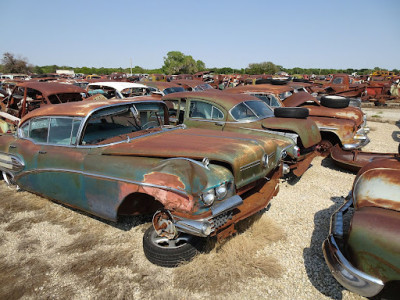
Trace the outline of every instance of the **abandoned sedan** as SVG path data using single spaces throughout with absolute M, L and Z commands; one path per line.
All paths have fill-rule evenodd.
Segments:
M 317 154 L 315 147 L 322 140 L 319 131 L 315 123 L 307 118 L 308 110 L 300 108 L 281 108 L 275 111 L 269 106 L 256 97 L 248 95 L 234 95 L 216 90 L 209 91 L 175 93 L 164 96 L 162 100 L 166 102 L 175 123 L 179 124 L 183 123 L 189 127 L 211 129 L 223 132 L 238 132 L 250 135 L 263 136 L 280 140 L 282 142 L 291 144 L 286 150 L 288 155 L 285 159 L 285 173 L 292 171 L 294 175 L 301 176 L 308 168 L 312 160 Z
M 0 115 L 0 132 L 14 131 L 21 118 L 31 111 L 42 106 L 77 101 L 82 101 L 86 95 L 86 91 L 77 86 L 51 82 L 33 82 L 29 81 L 27 82 L 19 83 L 15 85 L 10 95 L 9 95 L 0 101 L 1 110 Z
M 349 107 L 349 99 L 331 96 L 322 98 L 320 102 L 300 86 L 295 87 L 292 85 L 282 85 L 260 84 L 261 85 L 243 86 L 227 89 L 226 92 L 236 94 L 249 94 L 257 97 L 273 107 L 302 107 L 308 109 L 310 117 L 317 125 L 321 133 L 322 140 L 319 146 L 320 153 L 324 156 L 329 155 L 331 148 L 338 143 L 343 150 L 349 150 L 360 149 L 369 143 L 369 139 L 367 135 L 369 129 L 366 125 L 366 117 L 359 107 Z
M 234 233 L 236 222 L 256 213 L 266 207 L 271 199 L 277 192 L 282 169 L 280 162 L 285 144 L 277 145 L 273 139 L 230 133 L 217 134 L 211 131 L 168 125 L 168 112 L 165 103 L 148 98 L 139 100 L 97 101 L 85 101 L 44 107 L 33 111 L 21 120 L 16 135 L 4 134 L 0 136 L 0 168 L 6 183 L 69 205 L 106 219 L 117 221 L 119 215 L 132 215 L 154 213 L 153 224 L 146 232 L 143 239 L 144 252 L 150 261 L 159 265 L 171 267 L 191 258 L 204 241 L 201 237 L 216 236 L 221 239 Z M 245 192 L 247 198 L 240 197 Z
M 393 288 L 400 283 L 400 236 L 399 232 L 400 224 L 400 158 L 392 158 L 383 160 L 376 160 L 366 165 L 360 170 L 355 179 L 352 191 L 349 195 L 348 200 L 332 215 L 330 234 L 323 244 L 323 251 L 327 265 L 338 282 L 348 289 L 365 297 L 372 297 L 382 292 L 390 295 L 395 292 Z M 350 226 L 346 226 L 344 215 L 353 204 L 354 211 Z

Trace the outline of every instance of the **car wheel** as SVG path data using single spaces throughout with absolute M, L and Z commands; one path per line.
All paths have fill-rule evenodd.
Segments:
M 324 157 L 328 157 L 330 153 L 331 149 L 333 146 L 332 142 L 331 142 L 328 140 L 323 140 L 318 144 L 317 148 L 320 156 Z
M 143 249 L 145 255 L 150 262 L 163 267 L 175 267 L 185 261 L 189 261 L 197 254 L 201 251 L 205 243 L 205 239 L 184 233 L 180 233 L 176 239 L 168 239 L 168 238 L 159 236 L 155 231 L 153 225 L 145 231 L 143 238 Z
M 340 96 L 322 96 L 320 102 L 321 105 L 325 107 L 332 108 L 345 108 L 349 106 L 350 99 Z
M 3 171 L 2 174 L 4 180 L 9 188 L 14 190 L 19 191 L 20 189 L 20 188 L 16 183 L 13 177 L 8 173 Z
M 302 118 L 300 119 L 307 118 L 309 115 L 309 111 L 307 108 L 295 107 L 280 107 L 274 109 L 274 113 L 275 117 L 288 118 Z

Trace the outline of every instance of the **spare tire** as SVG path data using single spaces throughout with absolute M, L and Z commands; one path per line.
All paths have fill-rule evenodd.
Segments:
M 297 107 L 280 107 L 274 109 L 274 113 L 275 117 L 288 118 L 301 118 L 299 119 L 307 118 L 309 115 L 309 111 L 307 108 Z
M 333 95 L 334 96 L 322 96 L 320 102 L 321 105 L 330 108 L 345 108 L 349 106 L 350 99 L 341 96 L 337 96 Z

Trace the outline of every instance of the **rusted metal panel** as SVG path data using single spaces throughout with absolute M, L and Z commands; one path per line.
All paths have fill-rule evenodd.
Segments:
M 400 154 L 394 153 L 386 153 L 370 152 L 366 152 L 359 150 L 355 150 L 347 151 L 340 148 L 338 144 L 332 148 L 331 153 L 331 157 L 335 163 L 337 165 L 342 168 L 349 170 L 353 172 L 358 172 L 362 167 L 371 162 L 375 160 L 380 160 L 390 158 L 398 158 Z
M 363 207 L 356 211 L 352 219 L 352 227 L 350 231 L 349 237 L 347 242 L 350 256 L 354 265 L 361 270 L 366 273 L 376 277 L 386 282 L 400 280 L 400 238 L 399 231 L 400 225 L 400 212 L 391 210 L 373 207 Z
M 359 172 L 355 180 L 353 190 L 354 204 L 356 208 L 359 208 L 373 206 L 400 211 L 400 161 L 395 158 L 382 160 L 376 160 L 365 166 Z

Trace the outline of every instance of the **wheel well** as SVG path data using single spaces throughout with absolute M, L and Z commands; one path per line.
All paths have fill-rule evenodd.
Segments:
M 340 144 L 338 145 L 342 146 L 341 142 L 339 138 L 335 133 L 322 131 L 320 132 L 321 136 L 322 141 L 323 140 L 327 140 L 331 142 L 333 144 L 331 145 Z
M 147 194 L 143 193 L 136 192 L 138 193 L 132 193 L 125 197 L 125 198 L 119 206 L 118 210 L 117 215 L 138 215 L 154 213 L 154 212 L 163 207 L 163 205 L 152 196 Z

